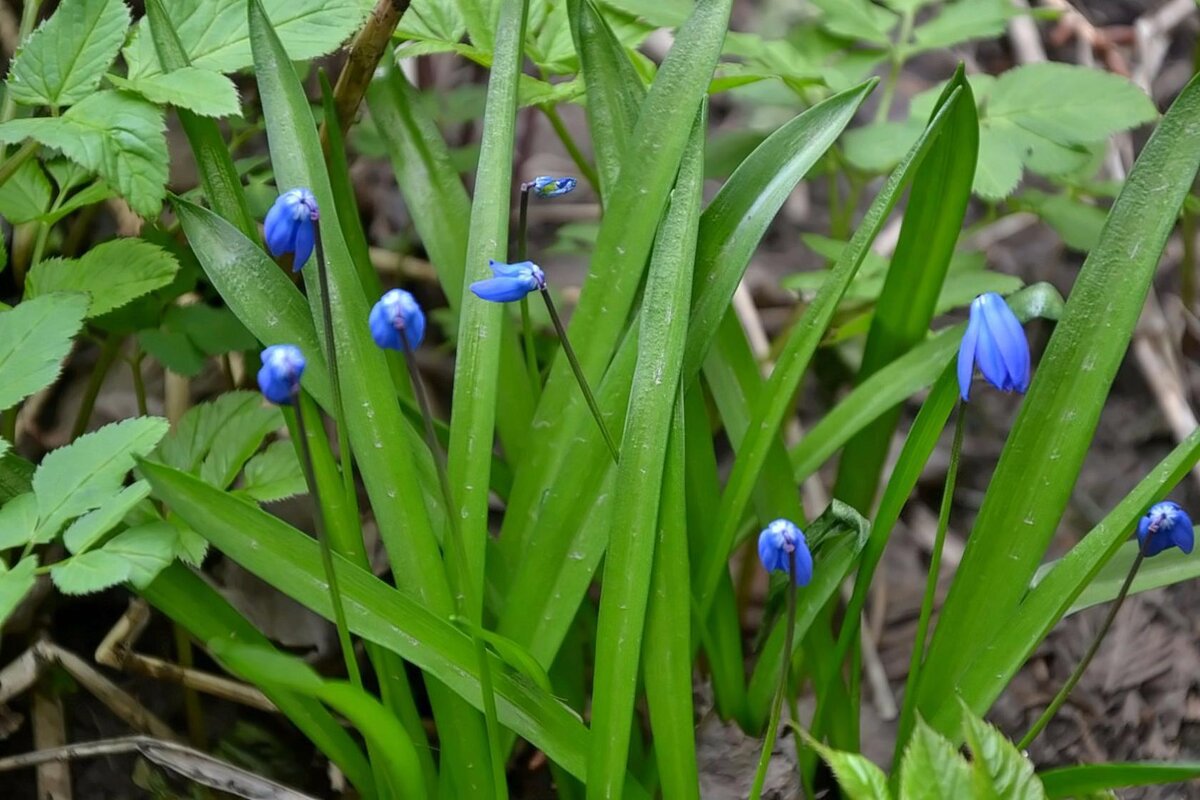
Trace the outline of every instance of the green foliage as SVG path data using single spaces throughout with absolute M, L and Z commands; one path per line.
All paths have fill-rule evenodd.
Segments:
M 241 116 L 240 104 L 236 87 L 229 78 L 215 71 L 193 67 L 185 67 L 168 72 L 141 75 L 131 80 L 110 76 L 110 81 L 118 88 L 130 90 L 159 105 L 171 105 L 189 110 L 200 115 L 210 117 Z
M 51 204 L 51 185 L 41 164 L 35 160 L 29 160 L 20 165 L 11 178 L 0 187 L 0 214 L 12 224 L 21 224 L 38 219 L 46 213 Z
M 101 91 L 90 94 L 59 117 L 47 117 L 13 120 L 0 124 L 0 141 L 15 144 L 29 137 L 59 151 L 86 169 L 94 172 L 120 191 L 136 212 L 145 216 L 157 215 L 165 194 L 168 160 L 162 112 L 154 105 L 128 93 L 117 91 Z
M 27 105 L 45 105 L 56 109 L 81 102 L 95 92 L 104 74 L 116 57 L 130 22 L 129 10 L 123 0 L 64 0 L 52 16 L 39 26 L 22 45 L 13 61 L 7 86 L 12 98 Z
M 90 249 L 79 259 L 49 258 L 35 265 L 26 278 L 26 297 L 31 298 L 58 292 L 79 292 L 92 298 L 86 316 L 96 318 L 170 283 L 180 266 L 170 253 L 141 239 L 130 238 L 109 241 Z
M 10 310 L 0 312 L 0 410 L 6 409 L 55 380 L 61 369 L 61 362 L 70 350 L 73 338 L 80 328 L 88 306 L 88 297 L 78 294 L 56 294 L 27 301 Z

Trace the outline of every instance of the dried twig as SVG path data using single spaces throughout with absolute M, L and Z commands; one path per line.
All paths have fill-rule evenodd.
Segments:
M 375 8 L 353 43 L 345 66 L 341 72 L 334 88 L 334 102 L 342 132 L 346 132 L 354 118 L 365 94 L 366 89 L 380 61 L 388 47 L 392 36 L 402 15 L 408 6 L 408 0 L 378 0 Z M 322 143 L 327 138 L 322 125 Z
M 194 782 L 250 800 L 316 800 L 312 797 L 186 746 L 145 736 L 133 736 L 75 744 L 12 756 L 0 760 L 0 772 L 36 766 L 52 762 L 121 754 L 137 753 L 156 764 L 172 770 Z

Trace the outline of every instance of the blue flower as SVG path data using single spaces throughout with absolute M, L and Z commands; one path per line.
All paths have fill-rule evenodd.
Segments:
M 368 321 L 372 337 L 378 346 L 385 349 L 404 350 L 406 341 L 409 347 L 415 349 L 423 339 L 426 323 L 425 316 L 420 306 L 411 293 L 401 289 L 392 289 L 384 294 L 371 310 Z
M 764 528 L 759 536 L 758 549 L 760 559 L 768 572 L 778 571 L 789 572 L 790 554 L 795 553 L 795 584 L 802 586 L 806 585 L 811 581 L 813 572 L 813 561 L 803 533 L 794 523 L 785 519 L 777 519 Z
M 1193 524 L 1188 514 L 1176 503 L 1169 501 L 1156 503 L 1141 519 L 1138 525 L 1137 536 L 1142 553 L 1147 557 L 1154 556 L 1171 547 L 1177 547 L 1186 554 L 1190 554 L 1194 544 Z
M 293 271 L 298 271 L 306 264 L 314 248 L 316 232 L 315 225 L 320 216 L 315 196 L 306 188 L 298 188 L 290 190 L 279 196 L 267 214 L 264 225 L 267 247 L 272 256 L 279 257 L 286 253 L 293 253 Z
M 257 375 L 258 384 L 263 394 L 269 401 L 281 405 L 290 405 L 299 391 L 301 378 L 306 366 L 306 360 L 298 347 L 288 344 L 280 344 L 267 347 L 261 354 L 262 366 Z
M 540 176 L 525 184 L 536 196 L 547 199 L 561 196 L 573 191 L 577 184 L 577 180 L 572 177 Z
M 482 299 L 494 302 L 507 302 L 521 299 L 531 292 L 546 288 L 544 272 L 533 262 L 528 261 L 511 264 L 490 260 L 489 265 L 496 277 L 474 282 L 469 287 L 472 292 Z
M 995 293 L 989 292 L 979 296 L 971 303 L 968 325 L 960 346 L 957 367 L 962 401 L 968 400 L 974 369 L 977 365 L 986 380 L 1001 391 L 1024 393 L 1028 388 L 1030 372 L 1030 357 L 1028 343 L 1022 326 L 1002 297 Z

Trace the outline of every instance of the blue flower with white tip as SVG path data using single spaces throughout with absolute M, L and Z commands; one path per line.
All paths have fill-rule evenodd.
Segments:
M 781 571 L 786 574 L 791 570 L 790 563 L 793 554 L 795 563 L 795 583 L 799 586 L 807 585 L 811 581 L 813 573 L 813 561 L 804 535 L 798 526 L 786 519 L 777 519 L 766 526 L 759 535 L 758 551 L 762 564 L 768 572 Z
M 972 378 L 976 365 L 987 381 L 1001 391 L 1023 393 L 1028 389 L 1030 375 L 1030 354 L 1027 340 L 1020 322 L 1001 296 L 992 292 L 979 295 L 971 304 L 968 325 L 960 346 L 957 368 L 961 397 L 964 402 L 968 401 Z
M 406 349 L 406 344 L 413 349 L 420 345 L 424 335 L 426 324 L 425 316 L 420 306 L 412 294 L 402 289 L 392 289 L 384 294 L 369 313 L 369 328 L 373 339 L 379 347 L 398 351 Z
M 293 253 L 293 271 L 298 271 L 307 263 L 315 246 L 316 224 L 319 219 L 319 209 L 314 195 L 307 188 L 297 188 L 288 191 L 279 196 L 268 212 L 264 225 L 266 244 L 271 255 L 277 258 L 287 253 Z
M 299 392 L 301 379 L 306 366 L 306 360 L 299 348 L 290 344 L 271 345 L 261 352 L 262 366 L 257 374 L 257 380 L 261 391 L 268 400 L 279 405 L 290 405 Z
M 574 190 L 578 181 L 572 177 L 539 176 L 525 184 L 536 196 L 546 199 L 555 198 L 569 193 Z
M 1187 513 L 1176 503 L 1169 501 L 1164 501 L 1156 504 L 1142 517 L 1138 524 L 1137 535 L 1141 551 L 1146 558 L 1156 555 L 1172 547 L 1178 547 L 1184 554 L 1191 554 L 1194 544 L 1194 534 L 1192 521 Z
M 482 299 L 493 302 L 508 302 L 522 299 L 530 293 L 546 288 L 545 276 L 542 270 L 531 261 L 527 261 L 510 264 L 490 259 L 489 265 L 494 274 L 493 278 L 473 282 L 469 288 L 476 295 Z

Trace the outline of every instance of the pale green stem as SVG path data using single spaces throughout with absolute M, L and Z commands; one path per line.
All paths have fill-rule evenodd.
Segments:
M 762 750 L 749 796 L 750 800 L 760 800 L 766 775 L 778 730 L 784 702 L 790 683 L 790 679 L 798 589 L 796 582 L 796 556 L 794 548 L 789 554 L 787 605 L 787 614 L 783 655 L 783 662 L 779 684 L 774 701 Z

